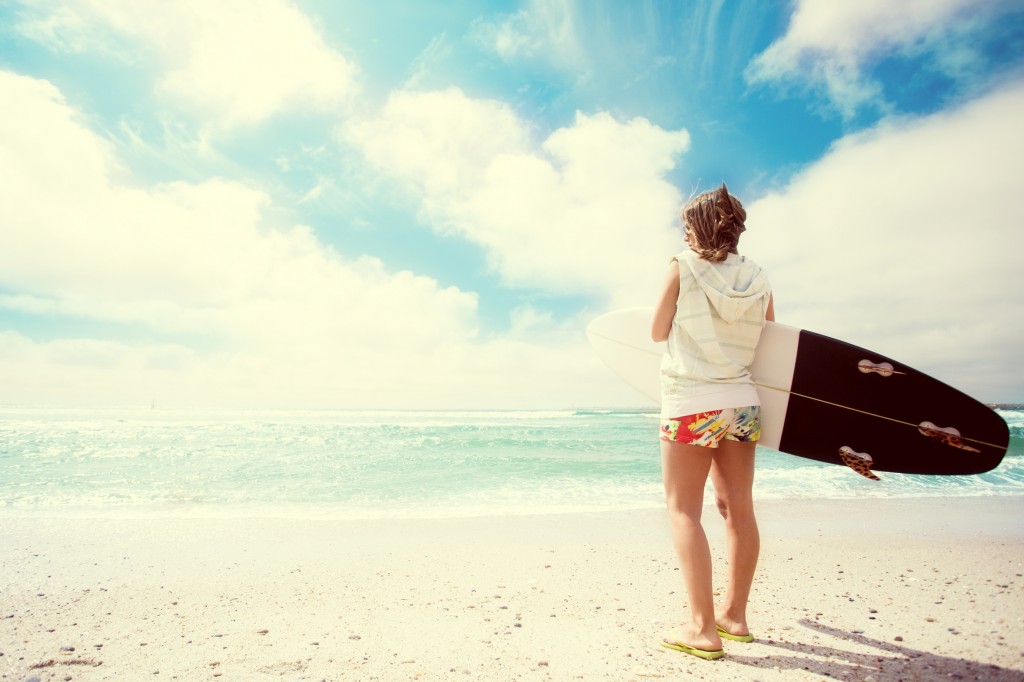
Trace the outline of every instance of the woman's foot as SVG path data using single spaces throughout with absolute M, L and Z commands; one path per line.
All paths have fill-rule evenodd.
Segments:
M 745 622 L 740 621 L 724 616 L 716 618 L 717 633 L 720 637 L 728 640 L 747 643 L 754 641 L 754 637 L 750 633 L 749 629 Z
M 697 631 L 691 625 L 684 625 L 673 628 L 662 640 L 662 646 L 708 660 L 720 659 L 724 654 L 720 637 L 705 635 Z

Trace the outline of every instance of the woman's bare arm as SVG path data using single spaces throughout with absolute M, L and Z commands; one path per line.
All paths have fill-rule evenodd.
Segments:
M 678 261 L 672 260 L 652 322 L 651 334 L 654 341 L 659 342 L 667 340 L 671 329 L 676 310 L 680 284 L 679 280 L 680 274 Z

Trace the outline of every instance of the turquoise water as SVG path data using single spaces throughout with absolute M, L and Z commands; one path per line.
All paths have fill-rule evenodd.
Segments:
M 291 516 L 318 518 L 443 517 L 648 508 L 662 506 L 656 413 L 647 411 L 405 412 L 201 412 L 0 409 L 0 515 L 60 515 Z M 878 484 L 847 470 L 759 448 L 756 493 L 759 498 L 815 498 L 1024 495 L 1024 410 L 1000 410 L 1012 429 L 1011 450 L 1001 466 L 986 475 L 963 477 L 927 477 L 882 473 Z

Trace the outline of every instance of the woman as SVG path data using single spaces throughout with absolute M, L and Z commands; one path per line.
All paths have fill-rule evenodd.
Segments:
M 759 551 L 759 536 L 753 508 L 752 492 L 755 444 L 760 435 L 759 399 L 748 370 L 765 320 L 774 320 L 773 301 L 767 277 L 756 263 L 738 254 L 737 243 L 745 227 L 746 211 L 724 184 L 717 190 L 700 195 L 684 207 L 682 214 L 688 248 L 673 258 L 652 323 L 653 340 L 668 342 L 661 369 L 662 393 L 661 430 L 662 468 L 671 528 L 689 600 L 690 620 L 667 633 L 662 642 L 666 647 L 708 659 L 723 657 L 722 638 L 742 642 L 754 641 L 747 624 L 746 609 Z M 715 610 L 710 549 L 701 522 L 704 486 L 710 472 L 719 510 L 725 519 L 728 543 L 728 585 L 722 603 Z

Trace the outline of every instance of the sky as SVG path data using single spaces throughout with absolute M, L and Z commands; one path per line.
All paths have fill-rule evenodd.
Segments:
M 986 402 L 1023 402 L 1024 254 L 1024 3 L 1020 0 L 692 1 L 546 0 L 511 2 L 400 0 L 133 0 L 1 0 L 0 10 L 0 406 L 370 409 L 549 409 L 645 406 L 644 399 L 614 378 L 591 352 L 583 330 L 589 320 L 612 309 L 654 305 L 671 256 L 683 249 L 678 211 L 687 198 L 725 182 L 749 209 L 740 251 L 765 267 L 772 283 L 778 321 L 849 341 L 918 368 Z

